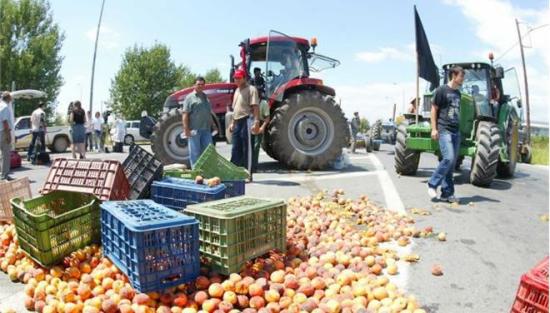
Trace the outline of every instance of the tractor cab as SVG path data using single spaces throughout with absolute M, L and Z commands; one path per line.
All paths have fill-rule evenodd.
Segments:
M 265 98 L 271 100 L 270 102 L 276 101 L 281 102 L 287 89 L 295 86 L 300 85 L 299 81 L 306 79 L 308 83 L 312 83 L 318 85 L 322 85 L 322 81 L 317 79 L 309 79 L 311 72 L 319 72 L 325 69 L 336 67 L 341 63 L 337 60 L 315 53 L 317 42 L 316 38 L 311 39 L 311 44 L 307 39 L 296 37 L 291 37 L 279 32 L 271 31 L 269 36 L 243 40 L 239 46 L 241 47 L 241 63 L 231 66 L 230 79 L 232 80 L 233 74 L 236 69 L 242 69 L 251 77 L 254 68 L 260 68 L 265 82 Z

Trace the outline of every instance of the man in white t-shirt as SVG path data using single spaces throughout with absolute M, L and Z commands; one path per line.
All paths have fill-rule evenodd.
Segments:
M 2 166 L 1 171 L 1 175 L 0 179 L 4 179 L 9 181 L 14 179 L 9 176 L 11 165 L 10 158 L 10 154 L 12 139 L 12 134 L 13 124 L 11 115 L 10 104 L 13 99 L 9 92 L 3 92 L 0 98 L 0 151 L 2 156 L 2 160 L 0 163 Z
M 35 153 L 34 148 L 38 137 L 40 140 L 40 152 L 45 152 L 45 134 L 46 128 L 45 117 L 45 113 L 43 109 L 43 102 L 39 102 L 37 109 L 34 110 L 31 115 L 31 127 L 32 137 L 30 145 L 28 149 L 27 156 L 27 161 L 31 160 L 34 153 Z
M 94 137 L 95 147 L 96 151 L 103 151 L 102 137 L 103 117 L 102 119 L 101 114 L 99 111 L 95 113 L 95 116 L 93 120 L 92 119 L 92 124 L 94 132 Z

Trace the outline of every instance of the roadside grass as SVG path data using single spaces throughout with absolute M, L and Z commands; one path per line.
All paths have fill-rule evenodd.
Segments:
M 536 136 L 531 138 L 532 144 L 532 164 L 549 165 L 549 137 L 543 136 Z

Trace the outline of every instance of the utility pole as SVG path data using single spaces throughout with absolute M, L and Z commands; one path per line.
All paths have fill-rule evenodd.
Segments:
M 93 57 L 92 68 L 91 77 L 90 96 L 89 111 L 92 111 L 93 101 L 94 82 L 95 66 L 97 50 L 99 34 L 100 33 L 100 29 L 102 18 L 103 11 L 105 2 L 105 0 L 102 0 L 102 4 L 96 34 L 95 44 Z
M 519 23 L 518 19 L 516 19 L 516 24 L 519 41 L 520 50 L 521 54 L 522 64 L 524 76 L 525 99 L 526 106 L 527 124 L 527 144 L 530 144 L 531 131 L 530 130 L 530 105 L 529 101 L 528 82 L 525 60 L 524 51 L 522 42 L 522 38 L 520 30 Z

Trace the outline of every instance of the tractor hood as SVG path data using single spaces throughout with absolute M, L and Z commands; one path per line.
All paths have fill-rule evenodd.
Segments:
M 237 87 L 234 83 L 214 83 L 212 84 L 205 84 L 204 91 L 212 105 L 213 113 L 225 113 L 227 106 L 231 104 L 234 91 Z M 165 112 L 173 108 L 177 108 L 181 107 L 187 95 L 194 91 L 194 87 L 189 87 L 175 92 L 168 96 L 164 104 L 164 110 Z

